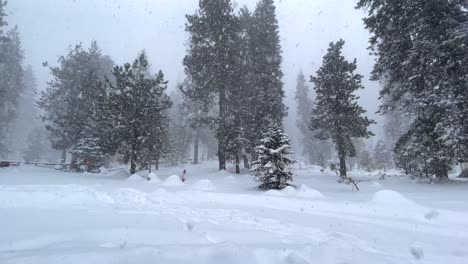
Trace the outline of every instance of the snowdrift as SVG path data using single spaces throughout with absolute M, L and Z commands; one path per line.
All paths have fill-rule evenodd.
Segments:
M 392 190 L 382 190 L 377 192 L 375 192 L 370 201 L 371 204 L 378 205 L 383 207 L 387 206 L 398 207 L 421 207 L 413 201 L 407 198 L 400 193 Z
M 147 178 L 144 177 L 136 173 L 128 177 L 127 181 L 136 182 L 143 182 L 147 181 Z
M 203 179 L 198 181 L 193 185 L 192 190 L 205 191 L 212 191 L 216 190 L 216 189 L 215 185 L 209 180 L 207 179 Z
M 316 190 L 311 188 L 308 186 L 304 184 L 302 184 L 299 188 L 297 192 L 297 196 L 299 197 L 313 199 L 324 199 L 325 197 L 322 193 Z
M 179 186 L 183 186 L 184 184 L 181 180 L 179 176 L 175 175 L 171 175 L 173 176 L 169 176 L 162 184 L 163 186 L 174 187 Z

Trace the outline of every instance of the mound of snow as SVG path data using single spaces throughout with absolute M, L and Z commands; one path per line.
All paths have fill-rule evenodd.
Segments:
M 227 264 L 242 263 L 251 263 L 255 262 L 255 257 L 252 253 L 248 248 L 242 247 L 234 243 L 230 242 L 226 242 L 216 243 L 216 241 L 221 240 L 210 234 L 205 234 L 206 238 L 210 241 L 215 242 L 215 246 L 211 247 L 205 249 L 200 252 L 200 257 L 204 260 L 199 263 L 223 263 Z
M 231 174 L 225 170 L 220 170 L 219 173 L 219 175 L 222 175 L 227 176 Z
M 173 176 L 169 176 L 162 184 L 164 186 L 182 186 L 183 184 L 183 183 L 180 178 L 180 177 L 176 175 L 171 175 Z
M 399 207 L 413 207 L 418 205 L 413 201 L 407 198 L 400 193 L 395 191 L 389 190 L 382 190 L 377 192 L 373 195 L 373 196 L 370 202 L 374 204 L 383 205 L 383 206 L 392 205 Z
M 108 173 L 107 172 L 107 176 L 111 177 L 120 178 L 128 178 L 130 175 L 130 173 L 129 173 L 123 169 L 119 169 L 119 170 L 112 171 Z
M 272 196 L 282 196 L 286 195 L 282 192 L 278 190 L 269 190 L 265 192 L 265 195 Z
M 291 252 L 285 259 L 285 263 L 292 264 L 310 264 L 310 262 L 305 259 L 298 254 L 294 252 Z
M 195 190 L 204 191 L 212 191 L 216 190 L 216 189 L 215 185 L 209 180 L 207 179 L 203 179 L 198 181 L 191 187 Z
M 286 194 L 289 195 L 295 195 L 297 192 L 295 188 L 291 186 L 288 186 L 284 188 L 281 191 L 281 192 Z
M 128 177 L 127 181 L 137 182 L 141 182 L 146 181 L 148 180 L 144 177 L 136 173 L 134 174 L 129 177 Z
M 326 197 L 319 191 L 314 189 L 313 189 L 308 186 L 304 184 L 302 184 L 299 188 L 297 192 L 297 196 L 299 197 L 315 199 L 322 199 Z
M 150 173 L 148 176 L 148 179 L 147 180 L 151 183 L 157 184 L 161 183 L 161 182 L 160 178 L 155 174 L 157 173 L 152 173 L 154 172 Z
M 383 186 L 378 182 L 375 181 L 371 183 L 371 186 L 375 188 L 380 188 Z
M 106 168 L 102 166 L 102 167 L 99 168 L 99 172 L 102 174 L 108 174 L 109 172 L 110 171 Z
M 231 180 L 236 180 L 236 178 L 234 176 L 230 175 L 228 176 L 226 176 L 225 179 L 228 180 L 233 181 Z

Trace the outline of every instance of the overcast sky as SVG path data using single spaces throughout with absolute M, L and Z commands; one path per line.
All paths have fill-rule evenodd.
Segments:
M 93 40 L 97 40 L 104 53 L 109 55 L 119 64 L 132 61 L 140 50 L 145 49 L 150 57 L 154 72 L 162 68 L 172 88 L 184 78 L 182 60 L 186 52 L 187 35 L 184 31 L 185 15 L 193 13 L 197 7 L 199 0 L 13 0 L 7 4 L 8 20 L 11 25 L 18 24 L 26 56 L 26 63 L 33 65 L 42 89 L 50 78 L 49 71 L 41 66 L 46 61 L 55 66 L 59 55 L 66 54 L 68 47 L 81 42 L 87 46 Z M 358 71 L 365 76 L 365 90 L 360 92 L 361 102 L 369 111 L 369 115 L 375 118 L 374 113 L 377 109 L 378 84 L 367 81 L 374 61 L 367 50 L 369 35 L 362 24 L 363 11 L 354 9 L 355 0 L 276 0 L 284 60 L 283 66 L 285 87 L 289 96 L 294 94 L 296 76 L 301 68 L 307 76 L 313 74 L 320 65 L 329 43 L 342 38 L 347 41 L 344 54 L 350 59 L 357 58 L 359 67 Z M 256 0 L 236 0 L 233 5 L 239 7 L 245 4 L 253 10 Z

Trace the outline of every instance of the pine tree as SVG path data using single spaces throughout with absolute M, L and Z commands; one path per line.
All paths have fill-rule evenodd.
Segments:
M 227 125 L 227 147 L 226 147 L 228 158 L 234 161 L 236 173 L 240 174 L 240 164 L 243 159 L 245 169 L 250 167 L 249 160 L 252 155 L 253 149 L 252 142 L 255 129 L 257 121 L 251 111 L 254 94 L 254 90 L 252 84 L 252 69 L 253 65 L 252 56 L 250 48 L 252 35 L 251 37 L 250 32 L 252 25 L 252 16 L 248 8 L 244 6 L 239 11 L 239 28 L 235 42 L 234 40 L 232 49 L 236 52 L 232 67 L 233 71 L 233 84 L 228 92 L 227 109 L 228 114 Z
M 46 153 L 48 149 L 47 138 L 47 132 L 45 128 L 39 127 L 35 127 L 37 128 L 32 129 L 28 135 L 26 141 L 27 147 L 24 151 L 24 155 L 23 157 L 26 162 L 40 162 L 44 158 Z
M 5 82 L 1 77 L 0 82 L 0 156 L 6 156 L 8 151 L 7 150 L 6 142 L 5 137 L 6 139 L 7 129 L 6 118 L 8 114 L 6 106 L 8 102 L 6 99 L 8 95 L 7 96 L 7 91 L 5 86 Z M 4 27 L 8 25 L 5 18 L 6 17 L 6 13 L 4 9 L 7 1 L 0 1 L 0 65 L 2 68 L 6 67 L 5 60 L 6 62 L 6 54 L 4 50 L 4 46 L 8 40 L 3 32 Z
M 302 139 L 301 138 L 302 153 L 307 157 L 309 162 L 313 164 L 325 167 L 327 162 L 331 157 L 331 149 L 332 147 L 328 141 L 321 141 L 314 139 L 312 133 L 308 127 L 312 115 L 314 104 L 313 98 L 310 94 L 310 89 L 306 82 L 305 76 L 302 71 L 298 74 L 295 98 L 297 103 L 297 114 L 298 116 L 296 122 L 298 128 L 301 133 Z
M 161 71 L 154 77 L 150 74 L 150 66 L 145 52 L 141 52 L 132 65 L 128 63 L 123 66 L 118 66 L 114 68 L 113 73 L 115 77 L 115 84 L 109 81 L 110 91 L 110 100 L 113 118 L 113 123 L 118 133 L 117 137 L 121 153 L 128 157 L 130 164 L 130 173 L 134 174 L 137 169 L 137 164 L 157 162 L 161 155 L 160 149 L 166 136 L 165 129 L 168 123 L 166 111 L 171 107 L 172 103 L 169 98 L 165 93 L 167 84 Z
M 0 34 L 0 156 L 8 157 L 10 153 L 9 144 L 11 137 L 11 131 L 9 130 L 17 114 L 18 102 L 24 89 L 23 82 L 23 76 L 24 74 L 22 64 L 24 57 L 23 51 L 21 47 L 21 41 L 17 26 L 6 33 L 6 35 Z M 6 3 L 1 1 L 0 8 L 0 31 L 7 23 L 3 20 L 4 16 L 4 12 L 3 8 Z
M 335 145 L 340 162 L 340 176 L 342 180 L 347 179 L 346 156 L 355 156 L 355 149 L 352 142 L 352 138 L 368 137 L 374 135 L 368 131 L 368 126 L 374 122 L 362 116 L 366 111 L 356 103 L 358 98 L 353 92 L 364 88 L 361 84 L 362 76 L 355 73 L 356 67 L 356 60 L 349 62 L 342 56 L 341 52 L 345 43 L 342 39 L 336 43 L 331 43 L 327 53 L 324 57 L 323 64 L 317 72 L 316 76 L 312 78 L 317 96 L 314 109 L 309 127 L 312 131 L 315 138 L 322 140 L 331 139 Z
M 416 167 L 435 174 L 438 178 L 446 178 L 449 170 L 454 162 L 467 160 L 467 131 L 464 119 L 468 114 L 467 94 L 463 92 L 467 84 L 466 72 L 468 32 L 465 27 L 468 20 L 466 9 L 466 1 L 432 0 L 408 0 L 390 1 L 360 0 L 357 7 L 367 9 L 369 15 L 365 20 L 366 26 L 373 35 L 370 44 L 378 59 L 373 71 L 373 79 L 386 81 L 380 96 L 388 98 L 381 107 L 382 114 L 397 107 L 404 113 L 410 113 L 415 117 L 410 126 L 409 131 L 402 135 L 396 145 L 397 165 L 406 163 L 402 159 L 425 149 L 426 159 L 415 159 L 418 163 Z
M 297 78 L 297 83 L 296 88 L 295 99 L 297 103 L 297 118 L 296 123 L 298 128 L 302 135 L 301 145 L 303 149 L 303 154 L 309 157 L 310 161 L 312 153 L 316 151 L 313 147 L 314 140 L 311 134 L 311 132 L 308 128 L 308 124 L 310 120 L 312 114 L 313 108 L 313 100 L 310 94 L 310 90 L 308 85 L 306 84 L 306 80 L 304 75 L 301 70 Z
M 228 115 L 227 110 L 227 101 L 228 91 L 234 84 L 231 67 L 236 55 L 232 45 L 236 38 L 238 23 L 233 11 L 232 5 L 230 0 L 221 0 L 217 1 L 205 0 L 199 0 L 199 8 L 195 14 L 187 16 L 186 30 L 190 35 L 190 47 L 187 55 L 184 60 L 185 72 L 193 79 L 193 86 L 195 91 L 192 99 L 198 102 L 205 107 L 215 100 L 218 106 L 217 128 L 218 148 L 219 170 L 226 170 L 227 119 Z
M 37 89 L 36 78 L 32 68 L 29 64 L 23 69 L 22 90 L 18 98 L 14 119 L 10 122 L 9 129 L 15 132 L 10 134 L 8 146 L 11 155 L 10 159 L 21 160 L 22 156 L 21 152 L 27 147 L 27 138 L 33 129 L 35 127 L 39 126 L 38 113 L 39 112 L 36 105 L 37 97 Z
M 374 166 L 374 161 L 370 153 L 367 149 L 365 149 L 358 154 L 359 159 L 358 160 L 360 168 L 364 168 L 365 170 L 369 172 L 373 170 Z
M 253 91 L 251 109 L 256 124 L 252 127 L 254 138 L 249 140 L 254 144 L 260 140 L 258 131 L 262 131 L 271 122 L 281 125 L 284 117 L 287 115 L 287 109 L 283 102 L 285 96 L 282 79 L 283 75 L 281 68 L 282 58 L 282 54 L 280 42 L 278 22 L 276 16 L 276 9 L 273 0 L 262 0 L 258 2 L 252 18 L 252 25 L 250 31 L 250 48 L 252 64 L 252 86 Z
M 213 126 L 214 123 L 216 123 L 217 117 L 214 108 L 215 108 L 213 102 L 205 102 L 205 104 L 196 99 L 197 97 L 197 90 L 194 86 L 193 79 L 189 76 L 187 76 L 183 83 L 179 85 L 179 89 L 182 93 L 182 99 L 181 106 L 186 114 L 186 118 L 187 124 L 192 130 L 193 148 L 193 163 L 198 165 L 199 161 L 199 151 L 201 142 L 200 142 L 204 132 L 207 128 Z
M 106 155 L 100 145 L 100 138 L 93 135 L 95 133 L 90 129 L 88 128 L 84 130 L 87 134 L 79 139 L 71 152 L 79 157 L 80 161 L 84 164 L 86 172 L 90 172 L 94 169 L 96 169 L 101 166 L 103 161 L 106 159 Z
M 167 87 L 167 83 L 164 79 L 163 71 L 159 71 L 156 78 L 157 82 L 161 84 L 165 89 L 159 94 L 156 102 L 151 105 L 152 112 L 149 112 L 146 120 L 147 128 L 146 140 L 144 146 L 144 150 L 143 159 L 146 159 L 151 170 L 151 165 L 154 163 L 156 171 L 159 169 L 160 160 L 164 158 L 170 157 L 170 151 L 171 151 L 169 130 L 170 118 L 169 110 L 172 106 L 172 102 L 168 95 L 164 92 Z M 153 106 L 157 105 L 157 107 Z
M 391 109 L 386 110 L 383 115 L 383 119 L 384 139 L 385 145 L 389 146 L 390 148 L 394 147 L 399 138 L 406 132 L 408 131 L 409 127 L 413 121 L 412 115 L 410 113 L 403 111 L 401 107 L 398 105 Z M 385 100 L 389 97 L 384 97 L 383 100 Z
M 0 39 L 1 41 L 4 36 L 3 35 L 3 27 L 7 26 L 8 25 L 5 19 L 6 15 L 6 13 L 4 9 L 7 3 L 6 1 L 0 1 Z
M 193 132 L 190 126 L 190 122 L 189 117 L 190 113 L 190 109 L 188 106 L 188 100 L 179 89 L 178 91 L 171 94 L 171 98 L 173 102 L 173 105 L 170 112 L 170 144 L 171 148 L 169 160 L 170 158 L 172 165 L 176 165 L 186 160 L 189 149 L 193 136 Z
M 50 68 L 52 74 L 54 79 L 48 83 L 47 90 L 42 93 L 39 103 L 40 108 L 44 111 L 43 119 L 46 123 L 46 127 L 51 133 L 51 141 L 54 148 L 62 151 L 62 162 L 65 161 L 67 150 L 71 150 L 73 154 L 72 157 L 72 166 L 74 169 L 80 158 L 77 151 L 72 151 L 80 142 L 81 146 L 85 142 L 94 142 L 86 138 L 88 134 L 84 129 L 92 127 L 100 130 L 101 127 L 94 123 L 100 118 L 99 115 L 107 96 L 106 86 L 103 84 L 108 76 L 110 76 L 113 63 L 109 57 L 103 55 L 96 42 L 92 42 L 89 50 L 84 50 L 81 45 L 77 45 L 65 56 L 59 57 L 59 66 Z M 108 138 L 109 134 L 102 133 L 101 136 Z
M 392 166 L 392 157 L 391 153 L 386 145 L 383 140 L 378 140 L 376 145 L 374 149 L 374 154 L 375 164 L 376 168 L 380 170 L 385 170 Z
M 269 126 L 266 132 L 262 134 L 262 139 L 259 144 L 255 149 L 258 158 L 253 163 L 251 170 L 255 177 L 256 181 L 261 182 L 260 189 L 282 189 L 290 184 L 288 182 L 293 181 L 292 174 L 289 167 L 293 162 L 288 156 L 292 154 L 290 141 L 287 136 L 282 130 L 282 129 L 275 124 Z

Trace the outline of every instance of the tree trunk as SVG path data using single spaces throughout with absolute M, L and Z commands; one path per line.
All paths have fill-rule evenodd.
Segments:
M 340 177 L 343 179 L 347 178 L 347 174 L 346 161 L 346 155 L 342 153 L 339 154 L 340 166 Z
M 67 155 L 67 149 L 63 149 L 62 151 L 61 158 L 62 169 L 66 169 L 66 164 L 65 166 Z
M 135 142 L 132 146 L 130 157 L 130 174 L 132 174 L 132 175 L 136 173 L 136 166 L 137 168 L 136 161 L 136 149 Z
M 226 156 L 225 152 L 226 122 L 226 115 L 225 111 L 226 99 L 226 95 L 225 90 L 223 87 L 220 92 L 219 99 L 219 109 L 220 121 L 218 135 L 218 154 L 219 166 L 219 170 L 226 170 Z
M 346 147 L 344 143 L 340 140 L 338 140 L 337 143 L 338 153 L 340 165 L 339 171 L 340 173 L 340 178 L 342 179 L 346 179 L 347 177 L 346 157 Z
M 194 155 L 193 164 L 198 164 L 199 162 L 199 149 L 200 133 L 198 128 L 197 127 L 195 131 L 194 144 Z
M 155 170 L 159 170 L 159 156 L 158 156 L 155 161 Z
M 250 169 L 250 166 L 249 161 L 246 155 L 244 155 L 243 158 L 244 168 L 246 169 Z
M 79 167 L 77 163 L 78 159 L 78 155 L 76 153 L 72 153 L 71 163 L 70 166 L 70 170 L 77 170 L 78 172 Z
M 218 150 L 219 169 L 220 170 L 226 170 L 226 162 L 225 151 L 223 142 L 220 141 L 219 143 Z
M 236 174 L 240 174 L 240 158 L 238 154 L 236 154 L 235 158 Z

